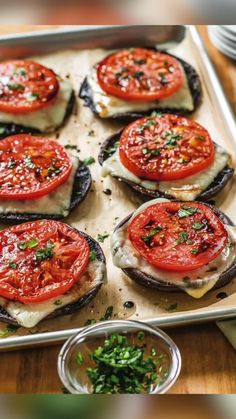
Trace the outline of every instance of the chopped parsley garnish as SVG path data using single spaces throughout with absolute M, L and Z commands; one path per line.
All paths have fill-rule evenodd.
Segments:
M 150 355 L 146 351 L 146 344 L 142 344 L 130 343 L 127 336 L 119 334 L 111 334 L 101 345 L 90 352 L 90 359 L 95 365 L 86 369 L 87 375 L 92 385 L 92 390 L 94 394 L 132 394 L 149 393 L 151 385 L 155 384 L 159 376 L 159 370 L 165 377 L 165 371 L 163 371 L 163 362 L 165 362 L 166 355 L 162 353 L 159 356 L 156 351 L 150 350 Z M 79 363 L 84 358 L 79 355 Z M 75 356 L 77 361 L 78 355 Z
M 142 153 L 145 155 L 150 154 L 152 156 L 156 156 L 160 155 L 161 150 L 159 149 L 151 149 L 147 147 L 145 147 L 142 149 Z
M 11 90 L 20 90 L 18 89 L 23 90 L 24 88 L 24 86 L 22 84 L 18 83 L 10 83 L 6 85 L 8 86 L 7 87 Z
M 140 331 L 137 333 L 137 337 L 139 340 L 143 340 L 145 337 L 145 332 L 144 331 Z
M 39 99 L 40 95 L 38 94 L 40 93 L 32 92 L 28 94 L 27 95 L 26 97 L 27 101 L 32 102 L 37 101 L 35 100 Z
M 102 243 L 104 243 L 105 239 L 109 237 L 109 233 L 104 232 L 106 233 L 102 234 L 98 234 L 97 236 L 97 240 Z
M 12 160 L 8 162 L 7 167 L 10 168 L 15 168 L 16 164 L 17 163 L 13 160 Z
M 94 157 L 91 156 L 83 160 L 83 163 L 88 166 L 89 165 L 93 164 L 94 162 L 95 164 L 95 160 L 96 161 Z
M 142 71 L 137 71 L 133 73 L 132 72 L 132 77 L 138 79 L 140 79 L 143 75 L 144 77 L 144 72 Z
M 155 227 L 156 228 L 151 229 L 147 235 L 141 237 L 141 241 L 142 240 L 148 245 L 150 245 L 151 241 L 154 235 L 155 236 L 158 232 L 162 231 L 162 227 L 159 225 Z
M 53 252 L 54 244 L 52 242 L 48 241 L 46 247 L 41 249 L 38 249 L 35 254 L 36 260 L 36 261 L 40 262 L 44 260 L 49 259 L 53 257 Z
M 17 263 L 13 262 L 9 262 L 8 265 L 10 268 L 15 269 L 17 267 Z
M 191 252 L 191 253 L 196 255 L 197 254 L 199 253 L 199 250 L 195 248 L 196 249 L 192 249 Z
M 16 332 L 19 328 L 21 326 L 13 325 L 9 324 L 5 329 L 0 331 L 0 338 L 4 338 L 8 336 L 13 333 L 17 333 Z
M 76 359 L 77 364 L 80 366 L 83 364 L 84 360 L 84 358 L 81 352 L 79 352 L 81 351 L 77 352 Z
M 196 213 L 201 213 L 201 211 L 199 209 L 185 205 L 181 206 L 181 207 L 178 212 L 178 217 L 181 218 L 187 217 L 195 214 Z
M 158 118 L 162 117 L 162 113 L 161 112 L 153 111 L 151 114 L 152 117 L 158 117 Z
M 177 140 L 181 139 L 182 137 L 182 135 L 178 134 L 174 134 L 167 131 L 162 135 L 166 138 L 165 146 L 166 145 L 170 148 L 178 146 L 178 144 Z
M 134 62 L 136 64 L 140 64 L 138 65 L 145 64 L 146 64 L 147 60 L 145 59 L 135 59 Z
M 115 153 L 119 145 L 119 141 L 116 141 L 113 146 L 111 146 L 105 149 L 104 151 L 108 154 L 110 155 L 111 154 Z
M 66 146 L 65 144 L 65 149 L 77 150 L 77 146 L 76 145 L 68 144 Z
M 154 118 L 150 117 L 144 124 L 140 126 L 136 129 L 137 133 L 142 134 L 146 128 L 153 126 L 159 125 L 158 124 L 158 123 Z
M 27 247 L 30 248 L 30 249 L 38 246 L 38 242 L 36 238 L 34 238 L 30 239 L 27 243 Z
M 106 311 L 104 315 L 100 320 L 101 321 L 109 320 L 112 316 L 113 314 L 113 306 L 109 306 L 106 310 Z
M 179 234 L 179 238 L 177 239 L 176 244 L 181 244 L 183 243 L 192 244 L 192 242 L 193 241 L 189 240 L 189 234 L 186 232 L 180 232 Z
M 89 259 L 90 262 L 95 260 L 96 258 L 96 254 L 95 250 L 91 250 L 90 252 Z
M 179 304 L 175 303 L 173 304 L 172 304 L 166 308 L 166 311 L 171 312 L 175 311 L 177 309 L 178 305 Z
M 31 169 L 34 169 L 35 167 L 35 165 L 32 161 L 30 156 L 28 156 L 24 158 L 24 162 L 25 166 L 26 166 Z
M 201 230 L 204 226 L 205 228 L 205 224 L 203 223 L 198 222 L 194 222 L 192 226 L 192 229 L 197 230 Z
M 14 74 L 18 74 L 24 76 L 28 75 L 27 74 L 27 70 L 26 72 L 25 68 L 21 67 L 19 67 L 14 70 Z
M 5 133 L 6 132 L 6 128 L 2 127 L 0 127 L 0 135 Z

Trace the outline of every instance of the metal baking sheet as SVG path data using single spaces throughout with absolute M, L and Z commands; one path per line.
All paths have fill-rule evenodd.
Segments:
M 107 239 L 102 245 L 107 258 L 108 274 L 108 284 L 104 286 L 92 303 L 75 314 L 41 322 L 38 326 L 30 330 L 20 328 L 15 334 L 0 340 L 0 350 L 11 350 L 30 346 L 54 344 L 63 341 L 80 329 L 88 318 L 101 318 L 108 306 L 114 305 L 114 318 L 132 318 L 163 327 L 177 326 L 234 317 L 236 313 L 236 285 L 234 281 L 223 289 L 229 296 L 222 301 L 217 298 L 219 291 L 212 291 L 199 300 L 195 300 L 184 293 L 162 293 L 140 287 L 127 279 L 121 272 L 112 265 L 109 248 L 109 243 Z M 179 43 L 186 28 L 180 26 L 177 38 L 165 38 L 165 42 L 174 41 L 176 45 L 171 51 L 184 58 L 195 66 L 201 78 L 204 91 L 204 98 L 203 103 L 193 117 L 208 128 L 213 138 L 231 152 L 235 165 L 236 147 L 236 140 L 234 136 L 236 129 L 235 119 L 197 31 L 194 27 L 188 28 L 185 39 Z M 77 211 L 68 218 L 68 222 L 91 234 L 95 237 L 106 230 L 112 231 L 118 221 L 114 221 L 115 215 L 121 219 L 139 205 L 136 196 L 125 187 L 112 178 L 107 178 L 101 183 L 100 169 L 97 163 L 91 166 L 94 184 L 90 195 Z M 78 107 L 65 127 L 60 130 L 60 136 L 59 140 L 65 143 L 71 142 L 79 145 L 82 159 L 92 154 L 95 158 L 100 144 L 108 135 L 119 128 L 119 124 L 106 121 L 100 121 L 78 100 Z M 76 90 L 91 65 L 107 53 L 100 49 L 76 51 L 71 49 L 71 38 L 64 29 L 61 34 L 61 45 L 58 52 L 35 57 L 41 62 L 55 69 L 63 76 L 72 73 L 72 81 Z M 236 185 L 234 181 L 220 195 L 216 203 L 225 212 L 236 222 L 236 205 L 232 198 L 235 193 Z M 133 35 L 132 41 L 127 41 L 126 45 L 132 45 L 135 38 L 135 31 L 138 40 L 142 36 L 142 45 L 149 30 L 147 26 L 130 28 Z M 37 44 L 40 43 L 40 34 L 31 34 L 29 45 L 24 34 L 22 38 L 22 45 L 32 48 L 34 37 Z M 104 47 L 98 34 L 101 29 L 93 28 L 93 48 Z M 157 38 L 152 38 L 152 43 L 159 44 L 160 40 L 159 35 L 165 27 L 152 27 L 153 37 L 156 29 Z M 118 28 L 103 28 L 103 37 L 112 36 L 117 33 Z M 124 309 L 123 303 L 128 300 L 135 301 L 135 310 L 129 311 Z M 103 188 L 111 188 L 113 192 L 111 197 L 105 196 L 102 192 Z M 50 43 L 50 33 L 43 32 L 42 37 Z M 91 137 L 87 134 L 91 129 L 95 131 L 95 136 Z M 80 29 L 78 33 L 78 38 L 85 38 Z M 20 34 L 16 38 L 16 45 L 18 49 Z M 14 47 L 14 38 L 11 36 L 11 46 Z M 0 331 L 7 327 L 2 323 L 0 327 Z M 176 307 L 174 313 L 168 308 Z

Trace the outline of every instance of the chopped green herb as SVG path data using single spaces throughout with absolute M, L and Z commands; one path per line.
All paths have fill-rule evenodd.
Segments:
M 177 303 L 173 303 L 175 304 L 171 304 L 168 308 L 167 306 L 166 311 L 171 312 L 176 310 L 178 306 L 178 304 Z
M 53 250 L 54 246 L 52 242 L 48 241 L 46 246 L 45 248 L 39 249 L 35 252 L 36 261 L 40 262 L 44 260 L 49 259 L 53 257 Z
M 191 253 L 196 255 L 197 254 L 199 253 L 199 250 L 195 248 L 196 249 L 192 249 L 191 252 Z
M 75 145 L 70 144 L 66 144 L 65 147 L 67 149 L 76 150 L 77 148 L 77 146 Z
M 24 163 L 28 168 L 33 169 L 35 168 L 35 165 L 32 161 L 30 156 L 28 156 L 24 158 Z
M 8 162 L 7 167 L 10 168 L 15 168 L 16 166 L 16 162 L 13 160 L 12 160 Z
M 160 112 L 154 111 L 151 113 L 151 117 L 158 117 L 158 118 L 162 117 L 162 113 Z
M 204 226 L 205 228 L 205 224 L 203 223 L 198 222 L 194 222 L 194 224 L 192 226 L 193 229 L 196 230 L 201 230 Z
M 9 262 L 8 265 L 9 267 L 15 269 L 17 267 L 17 263 L 13 262 Z
M 27 101 L 32 102 L 36 101 L 39 97 L 39 94 L 35 92 L 33 92 L 29 93 L 26 97 Z
M 181 207 L 178 212 L 178 217 L 181 218 L 187 217 L 195 214 L 196 213 L 201 213 L 201 211 L 199 209 L 185 205 L 181 206 Z
M 93 250 L 90 251 L 89 260 L 90 262 L 96 260 L 96 252 Z
M 94 157 L 91 156 L 83 160 L 83 163 L 86 165 L 91 165 L 92 164 L 96 162 L 94 161 L 96 161 Z
M 145 337 L 145 332 L 144 331 L 140 331 L 137 333 L 137 337 L 139 340 L 143 340 Z
M 30 249 L 38 246 L 38 242 L 36 238 L 34 238 L 30 239 L 27 243 L 27 247 L 30 248 Z
M 179 238 L 177 239 L 176 244 L 181 244 L 183 243 L 192 244 L 192 242 L 193 241 L 189 240 L 189 234 L 186 232 L 180 232 L 179 234 Z
M 24 76 L 28 75 L 27 74 L 26 70 L 22 67 L 19 67 L 14 70 L 14 74 L 18 74 Z
M 145 59 L 135 59 L 134 62 L 136 64 L 140 64 L 138 65 L 145 64 L 146 64 L 147 60 Z
M 16 333 L 16 332 L 19 328 L 20 326 L 13 325 L 9 324 L 5 329 L 0 331 L 0 338 L 4 338 L 9 336 L 11 334 Z
M 113 314 L 113 306 L 109 306 L 106 310 L 105 314 L 104 315 L 100 320 L 101 321 L 107 320 L 111 318 Z
M 126 336 L 117 334 L 113 334 L 108 337 L 102 345 L 90 352 L 90 359 L 94 362 L 94 366 L 86 369 L 87 375 L 93 387 L 93 393 L 98 394 L 133 394 L 148 393 L 152 384 L 154 384 L 159 376 L 158 373 L 162 368 L 163 359 L 165 354 L 147 356 L 145 353 L 145 345 L 131 344 Z
M 149 127 L 158 125 L 158 123 L 153 117 L 149 117 L 147 121 L 142 125 L 140 126 L 136 129 L 137 133 L 141 134 L 143 133 L 145 129 Z
M 160 155 L 161 150 L 159 149 L 151 149 L 147 147 L 145 147 L 142 149 L 142 153 L 146 155 L 146 154 L 150 154 L 152 156 L 156 156 Z
M 24 86 L 22 84 L 18 83 L 10 83 L 6 85 L 8 86 L 7 87 L 11 90 L 17 90 L 21 89 L 20 90 L 24 89 Z
M 155 236 L 158 232 L 162 231 L 162 227 L 159 225 L 155 227 L 156 228 L 151 229 L 147 235 L 141 237 L 141 238 L 146 244 L 150 245 L 151 242 L 154 235 Z
M 132 77 L 137 78 L 135 79 L 140 79 L 144 74 L 144 72 L 142 71 L 137 71 L 133 73 L 132 72 Z
M 109 237 L 109 233 L 104 232 L 106 233 L 102 234 L 98 234 L 97 236 L 97 240 L 102 243 L 104 243 L 105 239 Z
M 174 134 L 168 131 L 165 131 L 163 135 L 166 139 L 166 140 L 165 144 L 171 148 L 172 147 L 176 147 L 178 144 L 177 140 L 181 139 L 182 137 L 182 135 L 178 134 Z
M 108 154 L 110 155 L 111 154 L 115 153 L 119 145 L 119 141 L 116 141 L 113 146 L 111 146 L 105 149 L 104 151 Z
M 81 351 L 77 352 L 76 359 L 77 364 L 80 366 L 83 364 L 84 360 L 84 358 L 81 352 L 79 352 Z
M 61 300 L 56 300 L 54 303 L 54 305 L 59 306 L 63 303 L 62 302 Z
M 6 132 L 6 128 L 2 127 L 0 127 L 0 135 L 5 133 Z

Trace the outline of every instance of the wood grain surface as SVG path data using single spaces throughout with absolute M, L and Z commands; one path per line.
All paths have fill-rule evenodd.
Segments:
M 235 352 L 229 343 L 218 329 L 214 323 L 188 327 L 172 329 L 168 332 L 180 349 L 183 363 L 181 375 L 170 393 L 182 394 L 195 393 L 201 394 L 208 393 L 236 393 L 236 359 Z M 62 386 L 57 375 L 57 357 L 60 347 L 53 347 L 32 349 L 0 354 L 0 393 L 62 393 Z M 213 61 L 223 86 L 236 114 L 236 89 L 235 85 L 236 73 L 235 62 L 225 57 L 212 46 L 208 39 L 206 27 L 200 25 L 199 29 Z M 20 32 L 22 27 L 11 27 L 0 29 L 0 33 L 13 32 Z M 26 30 L 25 25 L 22 30 Z M 31 26 L 31 30 L 36 28 Z

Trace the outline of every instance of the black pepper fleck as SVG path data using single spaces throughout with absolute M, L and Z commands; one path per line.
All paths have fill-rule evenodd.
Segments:
M 132 301 L 126 301 L 123 306 L 124 306 L 124 308 L 130 309 L 134 307 L 134 302 Z
M 107 195 L 111 195 L 112 193 L 112 191 L 108 188 L 106 189 L 105 190 L 104 188 L 103 193 Z

